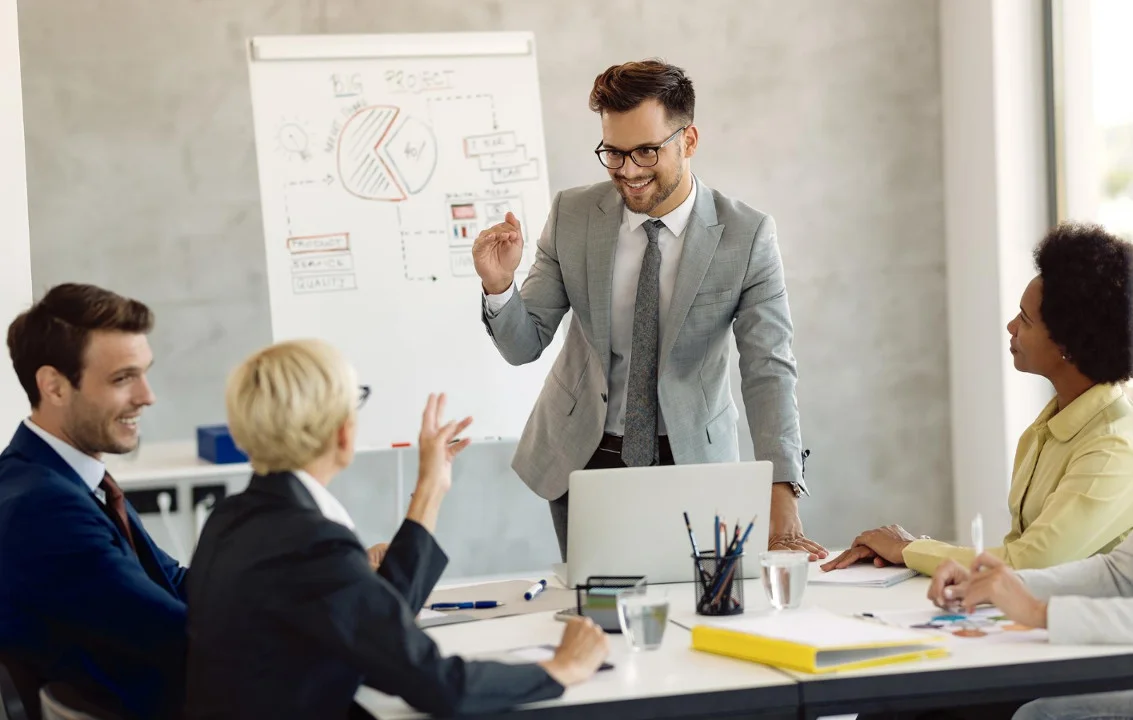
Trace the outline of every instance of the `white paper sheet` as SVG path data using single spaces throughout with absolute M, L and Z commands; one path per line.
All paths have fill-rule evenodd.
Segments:
M 864 587 L 889 587 L 917 576 L 916 571 L 905 567 L 891 566 L 879 568 L 872 565 L 862 564 L 855 565 L 847 568 L 825 572 L 821 570 L 818 563 L 814 563 L 809 573 L 808 584 L 853 586 Z
M 1025 627 L 1008 620 L 998 608 L 979 608 L 973 614 L 953 613 L 931 607 L 922 609 L 873 613 L 873 618 L 891 627 L 946 636 L 950 643 L 1047 643 L 1049 636 L 1046 630 Z

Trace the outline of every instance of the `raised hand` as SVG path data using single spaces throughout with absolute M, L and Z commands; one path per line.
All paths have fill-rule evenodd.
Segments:
M 503 293 L 514 281 L 514 276 L 522 257 L 524 244 L 519 220 L 511 211 L 505 215 L 505 221 L 482 231 L 475 240 L 472 251 L 475 269 L 482 281 L 485 292 L 493 295 Z
M 418 487 L 427 484 L 430 488 L 446 493 L 451 487 L 451 471 L 453 458 L 470 444 L 470 439 L 456 440 L 457 436 L 471 424 L 473 418 L 467 417 L 462 420 L 442 423 L 445 405 L 445 394 L 430 394 L 423 414 L 419 440 L 419 462 Z

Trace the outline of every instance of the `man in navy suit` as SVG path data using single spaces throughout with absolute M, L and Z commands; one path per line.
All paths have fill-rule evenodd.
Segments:
M 155 545 L 101 460 L 103 453 L 126 453 L 137 447 L 139 416 L 155 399 L 145 376 L 154 359 L 147 340 L 154 316 L 144 304 L 89 285 L 64 284 L 56 287 L 9 326 L 7 342 L 16 374 L 33 408 L 0 457 L 0 654 L 34 674 L 40 682 L 61 681 L 95 696 L 123 717 L 175 717 L 181 710 L 186 642 L 185 569 Z

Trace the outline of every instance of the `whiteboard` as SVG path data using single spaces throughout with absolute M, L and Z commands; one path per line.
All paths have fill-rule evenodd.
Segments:
M 513 368 L 500 357 L 481 321 L 481 284 L 472 264 L 471 247 L 478 232 L 514 211 L 523 225 L 526 245 L 517 281 L 521 283 L 534 258 L 535 243 L 550 209 L 545 147 L 533 33 L 518 33 L 255 37 L 249 41 L 248 58 L 262 208 L 273 340 L 320 336 L 344 351 L 373 393 L 359 420 L 359 445 L 375 448 L 416 440 L 423 408 L 429 392 L 447 392 L 449 417 L 473 415 L 472 438 L 514 438 L 521 432 L 561 342 L 558 337 L 537 362 Z
M 31 301 L 30 248 L 26 185 L 24 131 L 21 88 L 21 70 L 18 39 L 17 9 L 15 1 L 0 3 L 0 157 L 5 159 L 0 165 L 0 217 L 3 221 L 0 239 L 0 316 L 5 330 L 17 314 L 27 309 Z M 3 354 L 4 366 L 0 371 L 0 432 L 5 442 L 20 420 L 28 415 L 28 400 L 12 369 L 6 346 Z

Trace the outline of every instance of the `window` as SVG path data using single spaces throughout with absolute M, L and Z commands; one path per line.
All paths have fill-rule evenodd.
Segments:
M 1052 80 L 1052 123 L 1054 132 L 1055 196 L 1058 220 L 1077 220 L 1097 222 L 1119 235 L 1133 241 L 1133 64 L 1133 42 L 1129 33 L 1133 25 L 1133 3 L 1128 0 L 1054 0 L 1050 7 L 1050 44 Z

